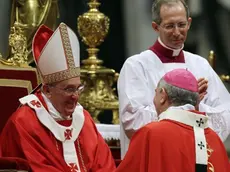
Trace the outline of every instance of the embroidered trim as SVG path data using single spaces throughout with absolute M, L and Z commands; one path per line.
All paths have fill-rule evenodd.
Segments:
M 55 138 L 55 142 L 57 150 L 59 151 L 59 148 L 57 140 Z
M 222 116 L 218 113 L 213 113 L 211 114 L 207 113 L 209 117 L 211 127 L 218 135 L 221 139 L 223 141 L 225 141 L 227 139 L 228 135 L 228 131 L 227 122 L 223 116 Z
M 60 24 L 60 27 L 59 28 L 62 40 L 64 50 L 66 59 L 67 61 L 67 65 L 69 69 L 70 67 L 70 69 L 75 67 L 75 65 L 72 51 L 69 37 L 67 27 L 65 24 Z
M 45 75 L 42 77 L 44 82 L 48 84 L 51 83 L 57 82 L 75 77 L 80 76 L 80 67 L 76 67 L 75 64 L 73 55 L 72 50 L 68 33 L 68 30 L 66 25 L 62 23 L 61 25 L 60 23 L 59 29 L 62 41 L 64 51 L 66 59 L 68 69 L 67 70 L 54 73 L 47 75 Z
M 83 158 L 81 151 L 79 139 L 77 139 L 77 144 L 79 155 L 81 160 L 82 166 L 84 171 L 87 172 L 86 166 L 85 166 Z
M 186 110 L 174 109 L 171 108 L 160 114 L 160 118 L 159 121 L 163 120 L 167 120 L 167 119 L 176 121 L 187 125 L 193 127 L 194 132 L 195 148 L 196 164 L 207 165 L 208 161 L 206 142 L 204 131 L 205 128 L 208 128 L 208 124 L 207 123 L 208 117 L 206 116 L 199 115 L 193 112 L 187 111 Z
M 75 77 L 80 76 L 80 67 L 74 67 L 76 68 L 71 68 L 71 69 L 55 73 L 43 76 L 42 78 L 43 82 L 48 84 L 57 82 L 61 81 Z

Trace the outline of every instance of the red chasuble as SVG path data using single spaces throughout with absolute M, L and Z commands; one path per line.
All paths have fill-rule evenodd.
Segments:
M 193 128 L 187 125 L 177 122 L 170 120 L 163 120 L 159 122 L 153 122 L 147 125 L 136 132 L 132 138 L 130 144 L 128 151 L 124 159 L 118 167 L 117 172 L 195 172 L 195 165 L 196 161 L 195 158 L 194 133 Z M 219 138 L 214 131 L 209 128 L 204 129 L 207 143 L 208 161 L 207 172 L 230 172 L 228 158 L 223 144 Z
M 4 129 L 1 134 L 0 141 L 0 148 L 1 156 L 6 157 L 20 157 L 28 160 L 32 170 L 36 172 L 74 172 L 77 170 L 76 166 L 71 167 L 67 165 L 63 157 L 63 152 L 62 143 L 56 139 L 52 133 L 45 127 L 41 124 L 35 113 L 36 112 L 26 105 L 24 105 L 17 110 L 12 116 L 7 123 Z M 74 143 L 76 149 L 80 167 L 82 172 L 88 171 L 89 172 L 112 172 L 115 168 L 115 164 L 113 159 L 109 148 L 102 137 L 97 130 L 93 120 L 88 112 L 84 110 L 85 121 L 80 133 L 77 139 Z M 58 122 L 62 125 L 67 126 L 71 124 L 70 120 Z M 46 106 L 42 98 L 41 94 L 37 94 L 40 100 L 46 108 Z M 66 132 L 66 137 L 71 137 L 70 133 Z

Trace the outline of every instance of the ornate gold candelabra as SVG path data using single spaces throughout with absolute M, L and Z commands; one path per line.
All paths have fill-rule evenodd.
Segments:
M 215 70 L 216 66 L 216 64 L 215 66 L 216 58 L 215 54 L 213 50 L 212 49 L 209 53 L 208 60 L 209 64 L 211 65 L 214 70 Z
M 117 80 L 118 74 L 112 69 L 107 68 L 102 65 L 103 61 L 97 58 L 97 54 L 99 51 L 98 47 L 104 40 L 109 30 L 109 18 L 99 11 L 98 6 L 99 8 L 100 4 L 97 0 L 92 0 L 88 3 L 89 11 L 78 17 L 78 32 L 81 37 L 83 42 L 88 46 L 87 51 L 89 55 L 88 59 L 82 60 L 81 75 L 82 80 L 86 86 L 85 90 L 82 94 L 80 98 L 80 102 L 91 114 L 96 122 L 98 122 L 98 115 L 102 112 L 106 110 L 111 110 L 113 113 L 113 123 L 115 124 L 119 123 L 118 114 L 118 99 L 115 93 L 113 87 Z
M 11 27 L 11 32 L 9 36 L 9 45 L 11 49 L 11 51 L 10 58 L 6 60 L 2 58 L 1 53 L 0 56 L 0 63 L 4 64 L 5 65 L 14 66 L 25 67 L 29 67 L 28 62 L 28 51 L 26 47 L 27 47 L 27 40 L 23 33 L 22 29 L 15 23 L 13 27 Z
M 44 24 L 50 28 L 54 30 L 57 26 L 57 18 L 59 17 L 58 0 L 12 0 L 11 19 L 11 33 L 9 37 L 9 41 L 10 51 L 9 57 L 0 58 L 0 64 L 8 65 L 13 66 L 27 67 L 33 62 L 32 47 L 32 40 L 34 35 L 36 31 L 40 25 Z
M 209 53 L 208 60 L 209 64 L 211 65 L 214 70 L 215 70 L 216 66 L 216 56 L 213 50 L 212 49 Z M 225 82 L 230 82 L 230 76 L 228 75 L 220 74 L 219 76 L 222 81 Z

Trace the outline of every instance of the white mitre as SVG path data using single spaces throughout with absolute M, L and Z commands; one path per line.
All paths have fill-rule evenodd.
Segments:
M 77 37 L 75 33 L 65 24 L 61 23 L 55 31 L 53 31 L 44 25 L 40 26 L 34 36 L 32 44 L 32 48 L 34 60 L 41 75 L 43 83 L 46 84 L 54 83 L 75 77 L 80 76 L 80 51 L 79 42 Z

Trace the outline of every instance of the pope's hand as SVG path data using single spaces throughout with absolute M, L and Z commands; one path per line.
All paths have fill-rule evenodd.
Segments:
M 198 79 L 198 88 L 200 100 L 201 102 L 202 100 L 207 93 L 208 84 L 208 80 L 205 79 L 205 78 L 202 78 Z

